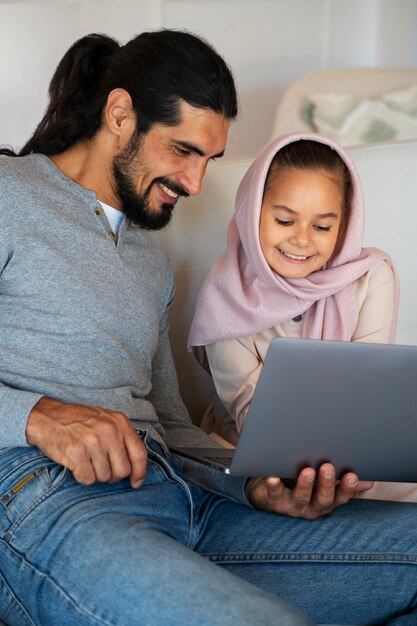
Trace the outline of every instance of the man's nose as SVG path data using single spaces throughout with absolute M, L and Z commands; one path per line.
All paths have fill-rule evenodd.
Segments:
M 201 192 L 202 182 L 206 171 L 207 163 L 205 162 L 199 162 L 189 167 L 181 179 L 181 183 L 187 190 L 190 195 L 197 195 Z

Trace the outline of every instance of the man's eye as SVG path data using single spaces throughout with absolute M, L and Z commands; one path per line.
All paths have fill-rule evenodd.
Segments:
M 182 156 L 186 156 L 186 155 L 190 154 L 190 151 L 187 149 L 180 146 L 174 146 L 175 151 L 180 155 Z

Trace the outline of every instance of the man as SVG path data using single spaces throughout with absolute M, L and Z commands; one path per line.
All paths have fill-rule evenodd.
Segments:
M 0 617 L 13 624 L 226 624 L 304 624 L 311 623 L 275 597 L 281 596 L 320 620 L 376 621 L 415 610 L 416 508 L 358 501 L 341 508 L 355 493 L 370 487 L 349 473 L 337 485 L 332 466 L 324 465 L 316 478 L 312 469 L 305 470 L 292 492 L 277 479 L 236 479 L 169 455 L 166 444 L 207 445 L 206 435 L 191 423 L 179 396 L 168 339 L 168 314 L 174 291 L 170 264 L 145 231 L 166 226 L 179 196 L 198 194 L 208 162 L 224 153 L 229 125 L 238 112 L 233 79 L 225 63 L 209 45 L 188 33 L 168 30 L 140 35 L 121 47 L 109 37 L 92 35 L 75 42 L 59 64 L 50 86 L 50 104 L 37 130 L 17 156 L 8 148 L 0 160 L 0 264 L 0 373 L 2 400 L 0 407 L 0 585 Z M 367 584 L 376 573 L 379 585 Z

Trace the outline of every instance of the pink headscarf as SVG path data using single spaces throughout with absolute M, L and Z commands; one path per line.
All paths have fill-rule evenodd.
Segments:
M 304 313 L 303 337 L 310 338 L 350 341 L 357 326 L 359 311 L 352 283 L 384 259 L 392 266 L 391 258 L 381 250 L 374 248 L 362 248 L 363 239 L 364 206 L 362 189 L 357 171 L 348 155 L 334 142 L 314 133 L 298 133 L 278 138 L 267 146 L 248 169 L 238 188 L 234 215 L 228 227 L 227 250 L 215 263 L 199 294 L 194 318 L 189 335 L 189 349 L 193 349 L 200 362 L 204 362 L 204 351 L 196 348 L 224 340 L 248 336 L 273 327 Z M 259 241 L 259 221 L 266 177 L 273 157 L 285 145 L 300 140 L 311 140 L 328 145 L 339 154 L 349 169 L 352 182 L 352 192 L 347 227 L 342 249 L 324 268 L 311 274 L 304 278 L 286 279 L 275 273 L 266 262 Z M 396 311 L 393 324 L 390 341 L 394 341 L 396 326 Z M 398 301 L 398 282 L 396 288 Z

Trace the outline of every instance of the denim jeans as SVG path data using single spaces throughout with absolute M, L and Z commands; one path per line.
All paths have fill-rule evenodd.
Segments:
M 256 625 L 299 626 L 312 623 L 287 605 L 286 601 L 319 622 L 358 623 L 387 623 L 398 626 L 417 624 L 417 509 L 416 505 L 357 500 L 314 522 L 261 512 L 210 493 L 181 478 L 181 459 L 168 459 L 158 445 L 149 441 L 148 475 L 140 490 L 132 490 L 127 479 L 114 485 L 98 483 L 85 487 L 75 482 L 70 472 L 46 458 L 38 449 L 29 447 L 0 451 L 0 617 L 10 625 L 79 626 L 98 624 L 131 626 Z

